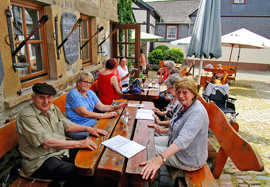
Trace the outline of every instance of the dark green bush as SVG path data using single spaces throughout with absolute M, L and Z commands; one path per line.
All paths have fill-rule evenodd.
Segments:
M 169 49 L 169 47 L 165 45 L 161 45 L 155 48 L 156 49 L 161 49 L 163 53 Z
M 171 60 L 175 62 L 176 63 L 180 63 L 181 65 L 184 61 L 184 54 L 182 50 L 178 48 L 172 48 L 168 50 L 166 50 L 164 55 L 166 59 L 167 60 Z
M 164 54 L 162 50 L 160 49 L 155 49 L 150 52 L 148 57 L 153 64 L 159 64 L 161 60 L 164 60 Z

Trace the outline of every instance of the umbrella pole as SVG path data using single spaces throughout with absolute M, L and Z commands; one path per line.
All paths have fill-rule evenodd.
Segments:
M 198 83 L 198 90 L 199 92 L 201 78 L 202 69 L 203 61 L 203 57 L 201 57 L 200 60 L 199 72 Z
M 240 52 L 241 48 L 239 47 L 238 55 L 237 58 L 237 62 L 239 62 L 240 54 Z
M 236 74 L 238 67 L 240 56 L 241 49 L 239 45 L 238 57 L 237 55 L 237 61 L 235 66 L 236 68 L 235 72 L 235 76 L 236 78 Z
M 232 44 L 232 47 L 230 52 L 229 63 L 229 67 L 231 63 L 232 52 L 234 47 L 234 44 Z

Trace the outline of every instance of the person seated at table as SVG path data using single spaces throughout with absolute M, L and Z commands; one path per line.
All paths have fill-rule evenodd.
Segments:
M 161 67 L 159 71 L 160 72 L 159 83 L 160 84 L 161 84 L 167 79 L 170 74 L 172 74 L 172 70 L 173 72 L 177 71 L 175 69 L 177 68 L 175 68 L 176 66 L 174 62 L 169 60 L 168 60 L 164 61 L 164 63 L 163 67 Z
M 108 133 L 103 130 L 90 127 L 86 127 L 73 123 L 65 117 L 59 109 L 53 103 L 53 97 L 56 93 L 56 90 L 50 85 L 46 83 L 36 83 L 32 88 L 33 92 L 32 97 L 32 104 L 24 108 L 19 114 L 17 118 L 17 126 L 19 151 L 22 158 L 22 170 L 26 176 L 45 179 L 62 180 L 67 180 L 66 186 L 82 186 L 83 184 L 82 178 L 77 174 L 77 170 L 74 164 L 74 161 L 76 150 L 80 148 L 94 150 L 98 147 L 94 142 L 89 139 L 79 140 L 66 140 L 65 132 L 86 132 L 95 136 L 105 135 Z M 91 180 L 88 177 L 87 180 Z
M 117 65 L 117 70 L 118 70 L 121 81 L 121 87 L 124 88 L 125 88 L 129 86 L 129 78 L 130 74 L 128 70 L 127 63 L 127 59 L 125 57 L 121 57 L 120 60 L 120 62 L 118 66 Z
M 205 68 L 214 69 L 214 66 L 210 63 L 208 63 L 208 64 L 203 67 Z
M 216 79 L 220 79 L 220 80 L 224 77 L 224 73 L 222 72 L 217 72 L 219 73 L 215 73 L 214 75 Z M 218 70 L 223 70 L 223 68 L 221 64 L 218 64 L 216 68 Z
M 89 89 L 91 84 L 93 81 L 93 77 L 91 73 L 85 72 L 81 72 L 78 79 L 76 84 L 76 88 L 71 89 L 66 98 L 66 114 L 69 119 L 73 122 L 85 126 L 93 127 L 96 125 L 97 119 L 111 118 L 116 116 L 118 114 L 115 112 L 111 112 L 125 106 L 125 103 L 115 106 L 109 105 L 105 105 L 101 102 L 93 91 Z M 76 133 L 73 132 L 66 134 L 73 139 L 83 139 L 89 136 L 88 132 L 84 132 Z M 100 111 L 107 113 L 100 113 L 94 112 L 94 108 Z
M 117 63 L 115 59 L 111 58 L 112 59 L 107 60 L 105 65 L 105 69 L 101 71 L 98 77 L 98 96 L 100 100 L 103 104 L 110 105 L 112 104 L 113 100 L 115 100 L 120 99 L 120 98 L 122 94 L 121 88 L 117 79 L 117 77 L 115 73 L 114 73 L 117 68 Z
M 142 163 L 139 165 L 144 166 L 141 171 L 142 179 L 146 180 L 150 178 L 153 180 L 162 164 L 187 171 L 194 171 L 203 167 L 206 162 L 208 155 L 208 131 L 209 121 L 207 111 L 197 98 L 198 94 L 196 82 L 190 78 L 184 78 L 175 83 L 176 96 L 182 106 L 173 117 L 169 127 L 167 136 L 159 136 L 155 137 L 156 157 Z
M 209 98 L 211 94 L 212 95 L 215 95 L 217 90 L 218 90 L 224 95 L 228 95 L 229 93 L 229 85 L 228 83 L 221 85 L 223 84 L 219 84 L 211 83 L 212 82 L 208 83 L 204 91 L 203 96 L 205 98 Z
M 119 64 L 117 60 L 115 58 L 111 58 L 114 60 L 115 65 L 113 71 L 117 79 L 118 83 L 119 86 L 122 91 L 121 81 L 120 72 L 119 74 L 118 68 Z
M 176 112 L 181 105 L 175 96 L 174 84 L 181 79 L 179 75 L 177 74 L 171 74 L 166 80 L 164 84 L 167 86 L 167 90 L 166 92 L 172 96 L 171 102 L 167 106 L 165 111 L 161 111 L 157 108 L 154 108 L 153 111 L 154 111 L 156 115 L 154 115 L 155 121 L 155 122 L 157 125 L 158 126 L 153 126 L 156 130 L 157 131 L 156 135 L 161 135 L 157 132 L 159 132 L 159 128 L 167 128 L 169 125 L 174 113 Z M 163 117 L 164 120 L 160 120 L 160 117 Z

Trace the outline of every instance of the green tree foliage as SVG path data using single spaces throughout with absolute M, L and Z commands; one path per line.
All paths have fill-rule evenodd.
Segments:
M 130 24 L 135 23 L 135 22 L 132 15 L 132 2 L 136 2 L 138 0 L 118 0 L 117 9 L 118 7 L 118 19 L 120 24 Z
M 138 0 L 118 0 L 117 8 L 118 10 L 118 19 L 120 24 L 134 24 L 135 22 L 132 15 L 132 2 L 136 2 Z M 122 42 L 123 40 L 124 35 L 124 31 L 122 30 L 120 30 L 119 33 L 119 41 Z M 123 56 L 123 45 L 119 45 L 119 47 L 120 55 Z M 128 34 L 128 38 L 131 38 L 131 32 L 129 29 Z M 130 54 L 131 52 L 132 51 L 127 52 Z
M 169 47 L 165 45 L 160 45 L 155 48 L 156 49 L 161 49 L 163 53 L 169 49 Z
M 168 50 L 166 50 L 164 55 L 166 59 L 167 60 L 171 60 L 175 62 L 176 63 L 180 63 L 181 65 L 184 61 L 184 54 L 182 50 L 178 48 L 172 48 Z
M 160 65 L 159 64 L 162 59 L 163 61 L 164 59 L 164 54 L 162 50 L 160 49 L 155 49 L 150 52 L 148 57 L 152 63 Z

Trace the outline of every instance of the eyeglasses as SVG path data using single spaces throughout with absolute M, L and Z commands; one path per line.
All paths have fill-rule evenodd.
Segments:
M 92 82 L 85 81 L 81 80 L 81 82 L 88 84 L 92 84 Z

